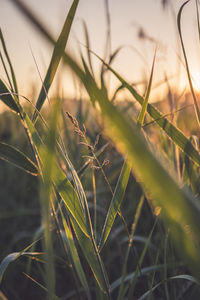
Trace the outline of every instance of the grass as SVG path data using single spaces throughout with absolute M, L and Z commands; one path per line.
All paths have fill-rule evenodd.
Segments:
M 178 122 L 170 122 L 168 114 L 160 112 L 156 106 L 148 102 L 152 87 L 154 66 L 156 59 L 155 55 L 145 97 L 142 96 L 112 68 L 112 61 L 119 52 L 110 53 L 110 19 L 108 3 L 106 0 L 107 18 L 107 46 L 104 59 L 91 51 L 88 30 L 83 22 L 86 42 L 86 56 L 80 51 L 81 63 L 77 63 L 65 50 L 71 27 L 79 1 L 74 0 L 67 16 L 58 40 L 54 41 L 50 34 L 28 8 L 19 0 L 12 1 L 54 48 L 48 70 L 35 106 L 29 98 L 24 106 L 18 92 L 16 77 L 2 31 L 0 37 L 2 48 L 1 61 L 5 70 L 8 84 L 0 79 L 0 98 L 10 110 L 0 117 L 3 124 L 8 118 L 10 126 L 2 125 L 0 146 L 1 168 L 0 178 L 3 189 L 5 213 L 1 213 L 1 222 L 6 228 L 10 218 L 12 227 L 1 233 L 1 240 L 4 248 L 1 254 L 0 275 L 2 293 L 9 299 L 37 299 L 190 299 L 199 297 L 200 263 L 199 217 L 200 213 L 198 184 L 200 160 L 199 149 L 192 136 L 188 138 L 178 127 Z M 50 100 L 48 94 L 61 59 L 71 70 L 87 91 L 90 103 L 81 100 L 76 102 L 77 106 L 74 113 L 65 111 L 60 96 Z M 134 114 L 130 103 L 124 108 L 122 104 L 118 104 L 114 99 L 120 89 L 127 89 L 140 106 L 138 114 Z M 181 13 L 188 1 L 181 6 L 177 20 L 191 90 L 198 120 L 199 114 L 181 33 Z M 119 81 L 119 87 L 110 100 L 105 76 L 110 71 Z M 94 54 L 101 62 L 100 84 L 94 74 L 91 57 Z M 41 109 L 47 98 L 50 105 L 45 111 Z M 19 226 L 17 221 L 18 217 L 22 218 Z M 17 125 L 21 131 L 16 130 Z M 20 232 L 20 226 L 24 229 Z

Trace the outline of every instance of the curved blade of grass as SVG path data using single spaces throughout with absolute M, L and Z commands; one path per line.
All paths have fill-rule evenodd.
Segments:
M 125 161 L 122 168 L 117 184 L 115 188 L 114 194 L 112 198 L 111 202 L 106 218 L 101 236 L 100 242 L 99 245 L 99 251 L 101 251 L 106 241 L 111 230 L 116 217 L 120 209 L 124 196 L 131 170 L 131 168 L 127 161 Z
M 71 183 L 67 180 L 66 176 L 62 171 L 58 165 L 55 172 L 54 182 L 56 189 L 61 196 L 66 206 L 79 225 L 86 235 L 88 235 L 85 218 L 77 196 Z M 7 93 L 0 98 L 6 97 L 6 104 L 12 109 L 16 106 L 15 111 L 19 113 L 24 127 L 29 136 L 31 142 L 37 153 L 36 157 L 39 157 L 40 161 L 44 161 L 45 157 L 41 150 L 43 143 L 34 126 L 32 122 L 21 106 L 18 103 L 18 106 L 9 91 L 0 79 L 0 92 L 1 90 L 1 82 L 4 89 L 2 93 Z M 4 98 L 3 99 L 5 102 Z M 7 100 L 8 97 L 8 102 Z
M 14 252 L 6 256 L 3 260 L 0 265 L 0 283 L 1 283 L 3 276 L 10 263 L 11 263 L 18 259 L 19 257 L 24 256 L 33 256 L 40 255 L 43 253 L 35 252 Z
M 191 92 L 194 102 L 195 109 L 197 120 L 197 121 L 200 127 L 200 111 L 199 106 L 194 90 L 190 73 L 189 66 L 185 49 L 182 35 L 181 28 L 181 18 L 183 9 L 185 6 L 191 0 L 187 0 L 189 1 L 184 2 L 181 7 L 178 13 L 177 20 L 178 30 L 180 38 L 182 49 L 184 57 L 186 68 L 189 84 Z M 199 23 L 199 20 L 198 21 Z
M 91 56 L 91 52 L 89 51 L 90 47 L 90 41 L 87 27 L 86 23 L 83 19 L 82 21 L 83 27 L 85 39 L 86 44 L 87 54 L 88 62 L 90 67 L 90 71 L 91 71 L 93 75 L 94 73 L 92 63 Z
M 108 295 L 109 295 L 109 284 L 106 271 L 100 256 L 93 236 L 85 235 L 83 231 L 80 230 L 80 226 L 79 226 L 76 221 L 73 217 L 69 219 L 71 222 L 78 241 L 85 257 L 87 261 L 101 290 Z
M 4 58 L 0 50 L 0 57 L 3 67 L 4 70 L 6 74 L 10 87 L 11 90 L 14 91 L 12 83 L 8 72 Z
M 36 176 L 39 173 L 36 165 L 23 153 L 16 148 L 8 144 L 0 142 L 0 158 L 7 161 L 8 162 L 15 165 L 17 167 L 24 170 L 26 172 Z
M 17 113 L 19 113 L 19 109 L 17 104 L 12 96 L 10 92 L 6 86 L 0 78 L 0 98 L 9 108 Z
M 198 165 L 200 166 L 200 156 L 198 152 L 194 147 L 192 144 L 178 128 L 173 125 L 167 118 L 163 116 L 164 115 L 157 110 L 152 104 L 148 104 L 147 109 L 147 110 L 149 114 L 164 131 L 177 146 L 191 159 Z M 138 94 L 136 90 L 129 84 L 113 69 L 109 65 L 104 62 L 104 63 L 107 67 L 118 79 L 123 85 L 134 97 L 142 106 L 144 99 L 144 98 Z M 100 57 L 93 52 L 92 53 L 96 56 L 102 61 L 103 61 Z
M 64 152 L 66 153 L 62 153 L 63 155 L 64 161 L 70 171 L 72 178 L 74 186 L 74 189 L 78 197 L 78 198 L 83 210 L 85 218 L 87 229 L 90 236 L 91 237 L 93 237 L 93 229 L 92 227 L 90 214 L 87 201 L 86 195 L 81 182 L 76 171 L 67 154 L 65 150 Z
M 65 204 L 71 215 L 71 220 L 73 224 L 76 228 L 75 231 L 78 232 L 77 237 L 85 255 L 101 289 L 109 296 L 109 286 L 106 273 L 104 268 L 96 246 L 94 239 L 88 238 L 88 233 L 86 227 L 85 219 L 79 202 L 76 194 L 72 186 L 58 166 L 54 174 L 54 181 L 55 187 L 63 199 Z M 21 111 L 20 111 L 25 128 L 27 128 L 29 134 L 32 142 L 36 149 L 39 158 L 42 165 L 44 162 L 44 156 L 42 152 L 43 144 L 33 124 L 25 112 L 20 107 Z
M 83 211 L 80 203 L 76 193 L 72 185 L 69 181 L 64 173 L 60 168 L 58 165 L 54 171 L 53 176 L 53 182 L 55 186 L 56 191 L 59 193 L 64 202 L 64 203 L 74 219 L 75 219 L 77 223 L 86 235 L 88 235 L 88 233 L 85 219 Z M 26 113 L 23 110 L 23 122 L 25 127 L 27 128 L 30 135 L 31 140 L 36 150 L 38 156 L 41 162 L 43 162 L 45 158 L 43 153 L 42 152 L 42 147 L 43 143 L 32 122 Z
M 186 280 L 187 280 L 198 285 L 200 285 L 198 281 L 192 276 L 183 274 L 184 275 L 179 275 L 167 278 L 167 282 L 170 281 L 179 279 Z M 138 300 L 142 300 L 147 299 L 147 296 L 154 291 L 161 285 L 165 283 L 164 282 L 165 281 L 160 282 L 154 286 L 151 290 L 149 290 L 141 296 Z
M 155 62 L 156 52 L 156 50 L 154 55 L 152 67 L 150 77 L 147 89 L 146 95 L 143 102 L 141 111 L 139 115 L 137 123 L 140 128 L 143 126 L 144 120 L 145 115 L 147 110 L 148 102 L 151 89 L 153 76 Z
M 123 48 L 125 46 L 119 46 L 110 56 L 109 61 L 109 65 L 113 63 L 114 60 L 119 53 Z
M 4 39 L 1 29 L 0 30 L 0 38 L 4 52 L 9 66 L 12 78 L 12 80 L 13 84 L 11 84 L 10 78 L 7 72 L 6 66 L 5 68 L 5 72 L 6 70 L 7 77 L 10 83 L 11 90 L 17 94 L 18 94 L 18 91 L 17 82 L 14 70 L 12 66 L 12 64 L 9 56 L 8 53 Z M 3 65 L 4 65 L 4 61 L 2 60 Z
M 123 89 L 124 89 L 124 86 L 120 84 L 120 86 L 115 90 L 111 99 L 111 102 L 114 102 L 118 93 Z
M 188 104 L 190 105 L 186 105 L 178 109 L 174 110 L 169 113 L 163 115 L 162 118 L 165 117 L 165 118 L 171 116 L 173 116 L 179 112 L 186 109 L 186 108 L 191 107 L 194 105 L 192 104 Z M 149 122 L 148 122 L 143 125 L 143 128 L 150 125 L 154 124 L 156 121 L 157 120 L 153 120 Z
M 92 226 L 90 216 L 88 205 L 85 193 L 79 178 L 74 168 L 66 154 L 65 159 L 67 163 L 68 168 L 70 169 L 76 191 L 80 201 L 82 204 L 85 213 L 85 217 L 89 236 L 85 236 L 82 231 L 78 228 L 76 220 L 71 219 L 72 224 L 78 241 L 93 273 L 101 290 L 109 296 L 109 284 L 104 266 L 101 260 L 96 244 L 95 240 Z
M 164 268 L 164 265 L 160 265 L 162 264 L 158 265 L 155 265 L 143 268 L 140 270 L 139 277 L 152 272 L 158 271 Z M 122 278 L 120 277 L 111 284 L 111 294 L 114 291 L 120 286 Z M 128 274 L 125 279 L 125 282 L 130 281 L 131 281 L 135 273 L 136 272 L 131 272 L 133 273 Z
M 71 7 L 66 19 L 63 27 L 59 37 L 54 47 L 54 48 L 50 64 L 48 68 L 47 73 L 45 77 L 44 82 L 39 95 L 36 105 L 36 109 L 33 115 L 33 121 L 35 121 L 38 115 L 38 111 L 41 109 L 46 98 L 46 96 L 52 83 L 58 67 L 60 61 L 64 53 L 67 42 L 76 10 L 79 2 L 79 0 L 74 0 Z
M 77 238 L 85 256 L 87 260 L 101 289 L 109 295 L 109 284 L 108 284 L 106 272 L 98 252 L 93 238 L 89 237 L 88 230 L 85 219 L 77 194 L 69 181 L 61 170 L 58 165 L 54 171 L 54 175 L 53 180 L 56 190 L 60 195 L 64 202 L 71 216 L 71 221 L 73 225 Z M 39 136 L 36 131 L 33 124 L 27 115 L 24 112 L 23 115 L 32 138 L 34 144 L 36 148 L 41 161 L 43 161 L 44 158 L 41 151 L 42 143 Z M 92 235 L 91 228 L 90 227 L 89 231 Z
M 72 185 L 69 181 L 64 173 L 60 168 L 61 167 L 57 165 L 54 175 L 53 181 L 56 189 L 62 198 L 67 208 L 71 214 L 76 220 L 80 227 L 87 236 L 88 234 L 85 218 L 79 200 L 75 191 Z M 22 123 L 29 137 L 30 141 L 32 145 L 35 150 L 35 156 L 39 164 L 42 163 L 45 159 L 42 149 L 43 145 L 43 142 L 29 117 L 23 109 L 20 104 L 18 108 Z M 11 96 L 9 92 L 9 96 Z

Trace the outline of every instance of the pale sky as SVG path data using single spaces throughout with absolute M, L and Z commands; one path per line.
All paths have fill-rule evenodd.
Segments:
M 148 35 L 153 40 L 159 41 L 155 70 L 154 84 L 162 80 L 165 73 L 169 76 L 176 73 L 178 48 L 177 47 L 177 34 L 176 21 L 170 9 L 162 10 L 161 0 L 109 0 L 109 6 L 111 17 L 111 38 L 112 52 L 119 46 L 125 46 L 112 66 L 130 82 L 137 82 L 142 80 L 144 76 L 149 76 L 155 48 L 155 44 L 150 41 L 138 40 L 138 28 L 142 27 Z M 44 77 L 47 68 L 51 57 L 52 49 L 14 6 L 10 0 L 0 0 L 0 24 L 13 64 L 15 68 L 21 93 L 26 95 L 30 89 L 30 86 L 35 85 L 38 92 L 41 85 L 37 69 L 31 53 L 31 48 L 42 76 Z M 106 24 L 104 0 L 80 0 L 67 48 L 74 52 L 77 47 L 77 41 L 84 44 L 84 40 L 81 19 L 85 20 L 88 27 L 92 50 L 103 57 L 106 33 Z M 68 0 L 23 0 L 35 13 L 52 33 L 56 38 L 61 30 L 61 29 L 72 2 Z M 196 26 L 195 7 L 195 0 L 191 0 L 184 10 L 182 19 L 185 45 L 188 55 L 190 68 L 196 78 L 200 72 L 200 61 L 198 37 Z M 59 78 L 64 78 L 61 82 L 65 96 L 69 97 L 73 96 L 73 89 L 72 82 L 69 78 L 69 73 L 67 69 Z M 180 7 L 184 1 L 182 0 L 171 0 L 176 17 Z M 187 84 L 184 68 L 182 71 L 183 76 L 182 85 Z M 0 66 L 0 74 L 1 78 L 6 79 L 2 66 Z M 111 79 L 111 88 L 115 87 L 115 81 Z M 96 65 L 97 60 L 93 59 Z M 98 63 L 95 69 L 98 70 Z

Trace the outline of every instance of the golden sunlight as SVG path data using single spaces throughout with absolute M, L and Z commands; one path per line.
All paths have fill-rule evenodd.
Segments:
M 194 72 L 192 76 L 192 83 L 194 88 L 196 92 L 200 93 L 200 72 Z

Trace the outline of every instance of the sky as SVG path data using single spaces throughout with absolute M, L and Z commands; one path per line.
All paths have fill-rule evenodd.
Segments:
M 186 72 L 181 58 L 180 43 L 177 33 L 176 16 L 184 0 L 171 0 L 171 8 L 162 9 L 162 0 L 109 0 L 109 8 L 111 20 L 111 52 L 122 46 L 121 50 L 115 60 L 113 67 L 131 83 L 137 83 L 149 78 L 156 44 L 158 44 L 156 56 L 155 73 L 153 82 L 155 86 L 166 76 L 176 78 L 170 81 L 172 85 L 177 84 L 177 75 L 178 66 L 181 65 L 181 78 L 180 87 L 183 88 L 187 83 Z M 0 0 L 0 24 L 16 73 L 21 94 L 28 95 L 33 88 L 36 95 L 39 91 L 41 86 L 40 75 L 44 78 L 52 53 L 52 47 L 45 41 L 25 18 L 16 8 L 10 0 Z M 85 40 L 83 32 L 82 19 L 86 22 L 89 34 L 92 50 L 103 58 L 106 36 L 105 0 L 80 0 L 66 49 L 75 55 L 79 46 L 84 51 Z M 71 5 L 72 0 L 22 0 L 30 8 L 52 33 L 54 37 L 58 36 Z M 197 82 L 200 71 L 199 47 L 195 5 L 195 0 L 191 0 L 184 10 L 182 17 L 182 27 L 184 41 L 191 71 Z M 72 77 L 68 69 L 62 70 L 60 69 L 57 76 L 57 83 L 54 84 L 54 89 L 58 88 L 58 83 L 65 97 L 72 97 L 76 94 L 73 83 Z M 138 33 L 141 27 L 148 37 L 146 40 L 138 38 Z M 111 92 L 116 87 L 117 81 L 111 77 L 110 86 Z M 94 67 L 98 75 L 99 65 L 97 59 L 93 58 Z M 0 77 L 6 80 L 2 66 L 0 66 Z M 155 89 L 156 97 L 162 94 L 161 89 Z M 142 86 L 138 85 L 138 89 L 143 93 Z

